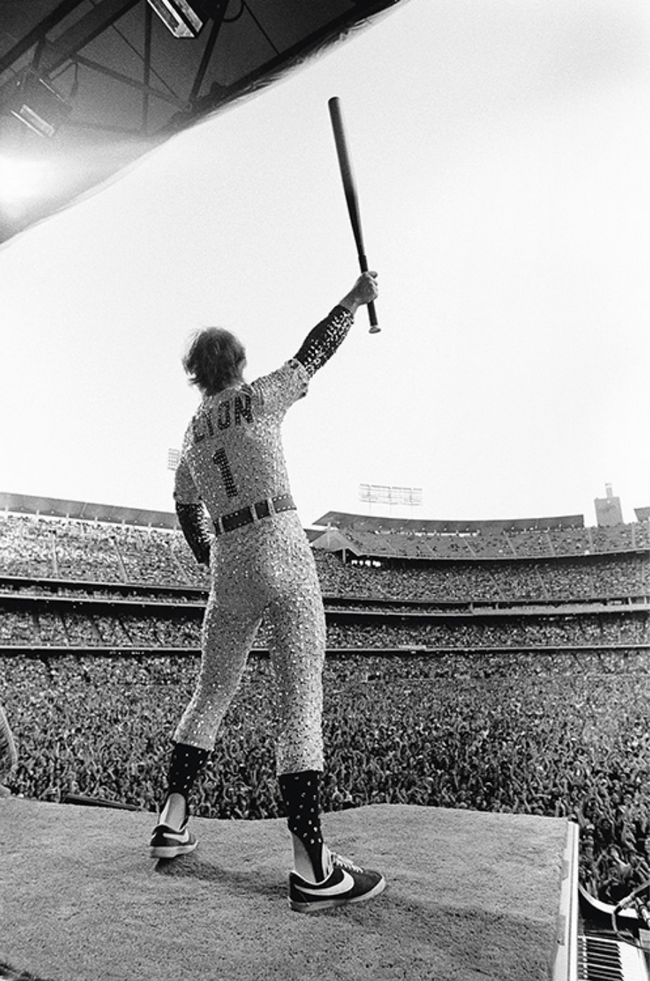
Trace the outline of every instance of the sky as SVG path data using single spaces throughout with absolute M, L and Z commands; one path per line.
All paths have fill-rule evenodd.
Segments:
M 411 0 L 266 90 L 167 142 L 100 190 L 1 247 L 0 490 L 167 511 L 174 509 L 167 449 L 178 446 L 198 399 L 179 363 L 192 330 L 213 324 L 230 328 L 247 346 L 247 380 L 273 370 L 296 352 L 307 333 L 348 290 L 359 274 L 326 105 L 333 94 L 341 101 L 356 176 L 369 265 L 379 273 L 379 334 L 370 336 L 365 309 L 335 357 L 313 379 L 308 396 L 289 410 L 283 434 L 294 494 L 305 526 L 332 510 L 370 513 L 359 499 L 360 483 L 422 488 L 423 505 L 409 510 L 372 505 L 372 513 L 451 520 L 522 518 L 576 514 L 595 525 L 594 498 L 604 496 L 607 482 L 621 499 L 625 521 L 650 502 L 649 376 L 650 350 L 650 7 L 640 0 Z

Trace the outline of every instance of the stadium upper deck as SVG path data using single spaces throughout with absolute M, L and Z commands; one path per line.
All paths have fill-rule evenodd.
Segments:
M 324 530 L 311 538 L 314 546 L 338 551 L 346 547 L 357 556 L 415 559 L 452 559 L 470 561 L 480 559 L 548 558 L 650 550 L 650 521 L 601 527 L 586 527 L 582 515 L 506 520 L 458 521 L 424 520 L 365 516 L 340 512 L 328 512 L 315 523 Z
M 506 520 L 458 521 L 427 520 L 369 516 L 330 511 L 318 520 L 315 527 L 307 532 L 314 548 L 373 558 L 390 558 L 404 560 L 479 560 L 574 557 L 602 554 L 650 551 L 650 520 L 604 527 L 587 527 L 581 515 Z M 0 492 L 0 507 L 6 514 L 53 518 L 83 522 L 85 527 L 96 525 L 178 532 L 178 524 L 174 513 Z
M 10 513 L 111 523 L 121 525 L 127 525 L 173 529 L 178 529 L 178 522 L 174 513 L 103 504 L 82 502 L 64 499 L 0 492 L 0 510 Z

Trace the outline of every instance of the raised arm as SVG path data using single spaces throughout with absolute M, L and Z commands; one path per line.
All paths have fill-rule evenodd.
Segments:
M 306 369 L 311 376 L 328 361 L 338 348 L 351 328 L 354 316 L 359 306 L 369 303 L 378 296 L 377 272 L 366 272 L 359 277 L 352 288 L 333 309 L 328 316 L 311 330 L 295 357 Z

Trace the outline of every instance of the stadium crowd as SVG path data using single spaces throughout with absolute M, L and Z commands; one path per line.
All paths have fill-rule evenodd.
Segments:
M 399 529 L 382 525 L 378 518 L 378 526 L 371 530 L 355 527 L 354 523 L 340 529 L 353 547 L 364 555 L 385 556 L 401 554 L 415 558 L 467 559 L 484 558 L 520 558 L 583 555 L 650 548 L 650 524 L 646 522 L 594 528 L 578 526 L 514 529 L 488 522 L 451 533 L 447 530 L 442 532 L 405 531 L 403 522 Z M 359 524 L 366 525 L 366 521 L 362 518 Z
M 650 525 L 641 524 L 616 528 L 617 539 L 611 529 L 572 529 L 543 532 L 546 539 L 562 534 L 570 544 L 578 534 L 583 535 L 582 548 L 555 549 L 569 558 L 557 560 L 551 551 L 539 553 L 521 543 L 520 550 L 487 545 L 470 553 L 462 548 L 438 554 L 414 535 L 408 538 L 420 546 L 400 547 L 394 543 L 407 536 L 364 534 L 362 545 L 385 554 L 381 562 L 360 562 L 348 551 L 348 563 L 319 547 L 315 551 L 324 592 L 334 594 L 394 596 L 415 599 L 464 600 L 471 596 L 478 600 L 567 598 L 567 587 L 574 598 L 635 595 L 650 588 L 650 564 L 645 554 L 624 551 L 634 526 L 636 547 L 650 548 Z M 40 577 L 102 583 L 154 583 L 160 586 L 208 586 L 206 572 L 198 567 L 179 531 L 29 515 L 6 514 L 0 517 L 1 573 L 7 576 Z M 411 561 L 418 556 L 430 559 L 450 557 L 464 561 L 425 563 Z M 528 532 L 531 544 L 540 533 Z M 517 541 L 524 542 L 525 534 L 519 531 Z
M 2 552 L 2 571 L 4 575 L 64 579 L 100 583 L 139 582 L 163 585 L 207 585 L 207 574 L 196 563 L 180 532 L 161 529 L 28 515 L 5 514 L 0 520 L 0 544 Z
M 339 555 L 315 550 L 317 565 L 324 594 L 392 598 L 408 598 L 419 601 L 501 601 L 522 600 L 537 601 L 636 596 L 650 591 L 650 563 L 646 555 L 599 556 L 588 560 L 540 560 L 533 562 L 506 560 L 483 562 L 424 563 L 391 561 L 380 564 L 371 560 L 342 562 Z
M 324 792 L 324 811 L 375 803 L 391 802 L 568 817 L 579 822 L 583 841 L 580 876 L 589 889 L 606 901 L 615 901 L 650 873 L 650 703 L 648 699 L 649 652 L 623 651 L 536 656 L 515 651 L 505 654 L 380 657 L 357 655 L 328 656 L 325 669 L 325 734 L 328 759 Z M 69 655 L 57 658 L 16 655 L 4 659 L 0 694 L 16 736 L 20 761 L 9 782 L 12 793 L 50 801 L 64 801 L 67 795 L 89 796 L 154 811 L 161 798 L 169 738 L 196 679 L 198 657 L 146 656 L 99 657 Z M 196 795 L 194 813 L 208 817 L 256 819 L 281 815 L 273 753 L 274 707 L 269 695 L 272 669 L 268 659 L 252 656 Z
M 389 619 L 385 614 L 370 616 L 359 613 L 339 615 L 335 612 L 328 613 L 327 644 L 330 649 L 426 648 L 431 650 L 494 647 L 591 647 L 650 644 L 650 618 L 647 611 L 604 614 L 513 615 L 466 618 L 443 616 L 425 618 L 408 615 Z M 157 611 L 144 607 L 142 613 L 124 612 L 115 604 L 101 612 L 80 611 L 78 605 L 69 604 L 69 608 L 55 610 L 51 605 L 37 606 L 29 610 L 16 610 L 0 602 L 0 645 L 36 648 L 41 646 L 128 649 L 199 648 L 202 609 Z M 254 645 L 260 648 L 268 647 L 269 633 L 263 622 Z

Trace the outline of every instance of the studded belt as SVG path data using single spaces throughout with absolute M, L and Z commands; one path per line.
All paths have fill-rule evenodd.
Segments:
M 268 498 L 217 519 L 214 523 L 215 533 L 219 535 L 265 518 L 275 513 L 297 509 L 291 494 L 284 494 L 273 498 Z

